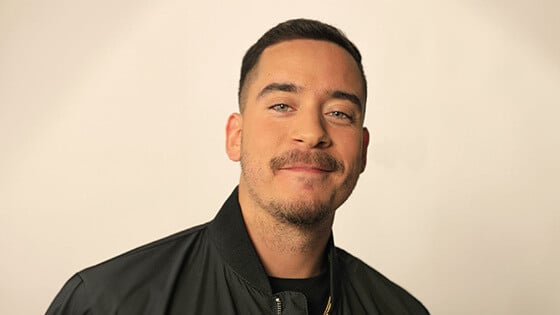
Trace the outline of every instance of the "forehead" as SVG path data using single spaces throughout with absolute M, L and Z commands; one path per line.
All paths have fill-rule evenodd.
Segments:
M 339 90 L 345 91 L 359 96 L 362 102 L 365 102 L 362 80 L 358 66 L 352 56 L 343 48 L 334 43 L 320 40 L 298 39 L 281 42 L 267 47 L 263 52 L 254 70 L 253 79 L 249 87 L 249 94 L 253 96 L 270 83 L 292 83 L 303 88 L 303 90 L 317 93 Z

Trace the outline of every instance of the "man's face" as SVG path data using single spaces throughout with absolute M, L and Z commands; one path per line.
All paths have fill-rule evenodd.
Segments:
M 363 126 L 364 94 L 360 73 L 357 65 L 349 53 L 334 43 L 314 40 L 289 40 L 270 46 L 264 50 L 258 63 L 248 77 L 243 98 L 245 103 L 243 113 L 230 116 L 227 128 L 227 152 L 232 160 L 241 162 L 242 172 L 239 186 L 240 200 L 246 196 L 252 205 L 266 210 L 279 220 L 302 226 L 310 226 L 333 216 L 334 211 L 348 198 L 365 166 L 369 134 Z

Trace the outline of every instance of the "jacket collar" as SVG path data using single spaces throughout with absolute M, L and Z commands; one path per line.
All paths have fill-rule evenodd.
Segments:
M 243 278 L 259 290 L 272 295 L 272 290 L 265 270 L 253 246 L 249 236 L 242 216 L 238 198 L 238 189 L 237 186 L 225 202 L 215 218 L 209 225 L 209 232 L 221 255 L 225 262 L 237 273 Z M 338 296 L 338 280 L 339 271 L 337 254 L 331 234 L 328 244 L 328 256 L 330 280 L 330 291 L 333 307 Z
M 229 266 L 233 268 L 235 272 L 262 292 L 273 294 L 264 268 L 254 248 L 250 239 L 241 213 L 241 209 L 238 200 L 238 188 L 236 187 L 208 227 L 210 235 L 214 241 L 222 257 Z

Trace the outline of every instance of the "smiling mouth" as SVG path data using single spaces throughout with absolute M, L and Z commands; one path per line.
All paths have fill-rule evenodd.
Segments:
M 289 165 L 278 169 L 280 170 L 284 170 L 297 172 L 312 173 L 329 173 L 333 171 L 333 170 L 325 168 L 320 166 L 310 165 Z

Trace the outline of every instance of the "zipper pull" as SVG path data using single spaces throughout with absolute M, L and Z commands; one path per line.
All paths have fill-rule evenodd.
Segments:
M 280 297 L 276 296 L 278 297 L 275 297 L 276 313 L 278 315 L 280 315 L 282 312 L 282 302 L 280 298 Z

